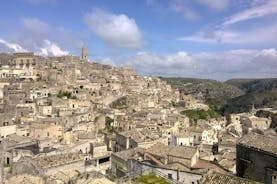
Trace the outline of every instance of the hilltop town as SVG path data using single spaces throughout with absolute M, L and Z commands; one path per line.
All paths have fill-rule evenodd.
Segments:
M 88 184 L 93 183 L 143 183 L 144 179 L 157 179 L 157 183 L 195 184 L 200 183 L 277 183 L 277 140 L 276 131 L 271 126 L 272 121 L 271 117 L 258 117 L 256 113 L 258 109 L 253 106 L 251 111 L 223 116 L 215 112 L 201 99 L 174 88 L 167 82 L 157 77 L 141 76 L 133 69 L 126 67 L 117 67 L 100 64 L 94 61 L 89 61 L 87 48 L 83 48 L 81 57 L 70 55 L 54 57 L 44 57 L 29 53 L 0 54 L 0 153 L 1 157 L 0 178 L 0 184 L 25 183 L 53 184 L 68 183 Z M 276 113 L 276 109 L 268 108 L 269 112 Z

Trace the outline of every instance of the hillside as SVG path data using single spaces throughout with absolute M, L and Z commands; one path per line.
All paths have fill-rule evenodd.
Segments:
M 161 77 L 161 79 L 167 81 L 173 88 L 181 90 L 184 94 L 188 95 L 188 94 L 193 96 L 197 99 L 201 100 L 208 104 L 211 108 L 220 112 L 221 108 L 226 104 L 228 99 L 240 96 L 244 94 L 242 90 L 235 86 L 227 84 L 214 80 L 205 79 L 185 78 L 165 78 Z
M 166 81 L 170 84 L 175 88 L 180 90 L 184 92 L 184 94 L 189 94 L 199 99 L 199 98 L 205 102 L 213 109 L 223 114 L 235 113 L 248 111 L 254 104 L 256 108 L 265 107 L 270 107 L 277 108 L 277 79 L 272 78 L 266 79 L 232 79 L 222 83 L 218 81 L 205 79 L 181 78 L 160 78 Z
M 227 84 L 235 86 L 239 88 L 245 92 L 245 94 L 235 98 L 229 99 L 227 103 L 223 108 L 223 112 L 226 113 L 237 112 L 241 112 L 248 111 L 251 106 L 255 105 L 256 108 L 267 107 L 271 107 L 276 108 L 277 106 L 277 79 L 272 78 L 270 79 L 232 79 L 225 82 Z
M 225 84 L 227 84 L 235 86 L 242 90 L 246 93 L 261 92 L 265 91 L 269 91 L 277 88 L 277 78 L 269 78 L 267 79 L 232 79 L 225 82 Z
M 186 94 L 190 94 L 196 97 L 197 98 L 199 97 L 198 93 L 202 93 L 204 100 L 208 98 L 216 98 L 220 96 L 224 96 L 233 97 L 239 96 L 243 94 L 243 91 L 241 90 L 237 87 L 214 80 L 205 79 L 185 78 L 165 78 L 161 77 L 161 79 L 165 80 L 175 88 L 181 90 Z

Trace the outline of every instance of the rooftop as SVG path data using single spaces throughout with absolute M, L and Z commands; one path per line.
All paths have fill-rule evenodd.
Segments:
M 181 146 L 177 146 L 172 148 L 171 148 L 168 154 L 168 155 L 177 157 L 181 157 L 185 158 L 190 159 L 194 156 L 197 151 L 197 148 L 195 147 Z
M 118 134 L 125 136 L 125 137 L 129 137 L 137 142 L 144 142 L 145 138 L 145 136 L 137 130 L 128 130 L 130 131 L 121 132 Z
M 21 175 L 16 175 L 9 178 L 6 182 L 8 184 L 12 184 L 16 183 L 27 184 L 33 183 L 40 184 L 45 184 L 45 181 L 43 180 L 44 179 L 38 176 L 35 176 L 27 174 L 23 174 Z
M 238 177 L 236 176 L 221 174 L 214 172 L 209 172 L 203 176 L 200 181 L 200 184 L 258 184 L 258 182 L 253 181 L 243 178 Z
M 196 152 L 197 150 L 198 149 L 194 147 L 182 146 L 178 146 L 174 147 L 166 145 L 162 143 L 159 143 L 155 144 L 148 149 L 147 150 L 148 153 L 162 157 L 167 157 L 167 155 L 169 155 L 175 157 L 180 157 L 184 158 L 191 159 Z
M 118 157 L 127 161 L 129 159 L 136 158 L 137 156 L 137 151 L 139 152 L 143 152 L 143 149 L 139 148 L 135 148 L 137 149 L 130 149 L 118 152 L 112 153 L 114 155 Z
M 67 154 L 62 154 L 46 156 L 40 156 L 36 158 L 35 159 L 40 167 L 43 168 L 51 167 L 59 165 L 68 164 L 76 161 L 80 161 L 84 159 L 83 158 L 81 154 L 75 153 L 65 153 Z
M 276 138 L 268 137 L 257 133 L 251 132 L 244 136 L 240 139 L 239 139 L 238 143 L 243 145 L 247 147 L 254 148 L 265 151 L 270 153 L 277 154 L 277 148 L 276 144 L 277 140 Z

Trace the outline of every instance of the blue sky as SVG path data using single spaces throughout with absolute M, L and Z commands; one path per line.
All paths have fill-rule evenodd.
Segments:
M 12 0 L 2 2 L 0 9 L 0 52 L 11 52 L 32 51 L 40 55 L 61 55 L 68 54 L 79 55 L 82 45 L 88 46 L 91 61 L 99 62 L 119 66 L 129 66 L 137 69 L 140 74 L 149 75 L 175 76 L 209 78 L 220 80 L 242 77 L 277 77 L 277 0 L 271 0 L 78 0 Z

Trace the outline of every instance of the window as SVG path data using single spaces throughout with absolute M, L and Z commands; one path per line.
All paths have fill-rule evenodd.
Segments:
M 172 179 L 172 174 L 170 173 L 168 173 L 168 178 L 171 179 Z
M 8 156 L 6 159 L 6 164 L 9 165 L 10 165 L 10 158 Z
M 272 175 L 272 183 L 276 183 L 277 181 L 277 176 L 276 175 Z

